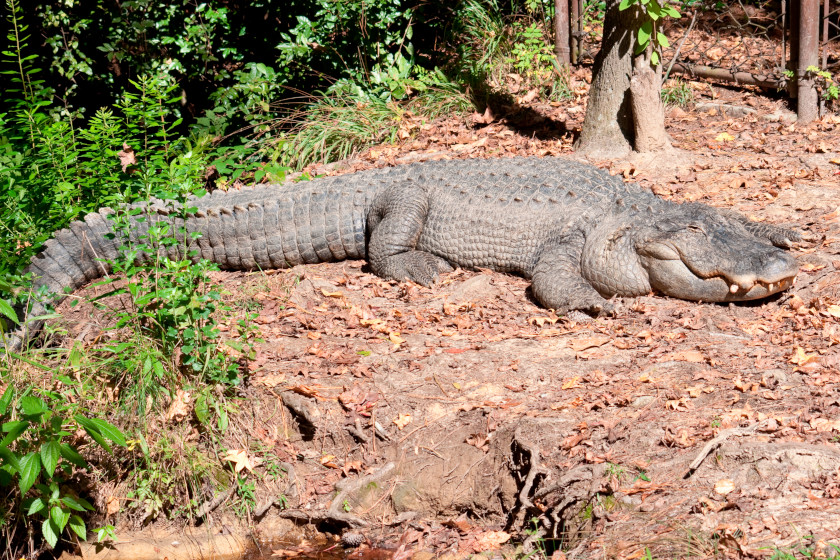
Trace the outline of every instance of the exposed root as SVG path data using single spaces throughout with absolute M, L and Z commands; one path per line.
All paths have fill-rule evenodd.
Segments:
M 552 486 L 551 491 L 562 491 L 562 499 L 551 507 L 545 516 L 549 519 L 550 537 L 556 539 L 564 537 L 568 538 L 579 531 L 580 527 L 573 529 L 569 528 L 569 521 L 576 517 L 583 505 L 591 501 L 601 489 L 605 465 L 597 465 L 592 467 L 582 466 L 573 469 L 568 473 L 556 484 Z M 547 496 L 549 492 L 539 494 Z
M 365 434 L 359 418 L 355 418 L 355 425 L 346 427 L 346 429 L 350 435 L 354 437 L 358 441 L 362 443 L 369 443 L 369 437 Z
M 517 427 L 514 434 L 512 445 L 519 446 L 522 450 L 528 454 L 529 467 L 518 496 L 518 505 L 515 516 L 511 520 L 513 527 L 522 527 L 529 512 L 535 508 L 530 496 L 535 492 L 538 476 L 544 477 L 548 474 L 548 470 L 541 466 L 539 459 L 539 447 L 523 439 L 519 426 Z
M 291 391 L 285 391 L 281 396 L 283 404 L 293 412 L 303 423 L 307 424 L 309 428 L 314 429 L 318 427 L 321 415 L 319 410 L 307 399 Z
M 196 512 L 196 518 L 202 518 L 208 515 L 228 499 L 234 492 L 237 486 L 233 485 L 232 486 L 209 501 L 204 503 Z
M 356 479 L 345 479 L 338 482 L 334 487 L 338 492 L 332 499 L 329 507 L 324 510 L 311 510 L 291 509 L 279 511 L 279 517 L 310 523 L 314 521 L 328 521 L 346 525 L 352 528 L 368 527 L 369 523 L 360 517 L 340 510 L 345 500 L 353 493 L 363 488 L 372 482 L 377 482 L 389 475 L 397 467 L 393 462 L 389 462 L 373 473 Z
M 288 500 L 299 497 L 299 484 L 296 477 L 295 469 L 291 463 L 281 462 L 280 465 L 286 472 L 290 482 L 284 495 L 272 499 L 266 503 L 262 504 L 255 509 L 253 514 L 255 518 L 261 518 L 272 506 L 276 505 L 280 507 L 288 507 Z
M 330 510 L 303 510 L 297 509 L 283 510 L 279 512 L 279 517 L 309 523 L 327 521 L 345 525 L 355 528 L 363 527 L 367 527 L 368 523 L 354 515 L 344 512 Z

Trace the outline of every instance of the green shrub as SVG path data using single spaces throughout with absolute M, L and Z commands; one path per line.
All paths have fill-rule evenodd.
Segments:
M 32 388 L 19 394 L 10 383 L 0 399 L 0 419 L 4 436 L 0 444 L 0 485 L 7 497 L 0 503 L 0 509 L 5 510 L 7 522 L 0 530 L 5 533 L 7 546 L 13 546 L 14 523 L 8 524 L 9 518 L 24 522 L 12 512 L 19 509 L 30 522 L 40 519 L 40 528 L 36 533 L 53 549 L 62 534 L 72 532 L 76 538 L 85 540 L 87 536 L 86 524 L 80 514 L 94 510 L 93 506 L 73 490 L 76 485 L 69 482 L 76 468 L 87 468 L 87 464 L 73 443 L 78 439 L 76 433 L 83 429 L 92 440 L 104 450 L 111 452 L 111 443 L 123 446 L 127 445 L 123 433 L 107 421 L 85 415 L 81 406 L 60 393 L 45 391 L 38 393 Z
M 455 19 L 452 36 L 458 55 L 453 65 L 462 80 L 469 83 L 478 96 L 488 97 L 496 93 L 507 94 L 507 83 L 512 73 L 518 74 L 523 80 L 522 84 L 517 83 L 518 91 L 536 89 L 542 94 L 553 99 L 568 98 L 571 94 L 569 72 L 556 60 L 551 34 L 548 30 L 550 19 L 553 15 L 553 7 L 536 0 L 525 2 L 525 14 L 519 9 L 507 10 L 496 0 L 465 0 Z

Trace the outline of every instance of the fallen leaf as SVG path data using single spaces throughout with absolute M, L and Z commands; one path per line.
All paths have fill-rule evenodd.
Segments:
M 703 391 L 704 387 L 703 385 L 694 385 L 696 386 L 691 386 L 686 389 L 690 397 L 695 398 L 699 397 Z
M 715 137 L 715 141 L 720 142 L 728 142 L 734 140 L 733 136 L 726 132 L 722 132 Z
M 191 402 L 190 393 L 182 390 L 178 390 L 167 412 L 166 417 L 168 421 L 174 421 L 179 422 L 185 419 L 188 415 L 190 411 L 189 403 Z
M 339 469 L 339 466 L 334 462 L 335 456 L 333 455 L 325 455 L 320 458 L 320 463 L 324 466 L 328 468 Z
M 106 515 L 112 515 L 118 513 L 120 509 L 119 499 L 115 496 L 108 496 L 106 500 Z
M 790 363 L 800 366 L 819 361 L 819 356 L 816 354 L 806 354 L 805 350 L 801 347 L 797 346 L 794 351 L 794 355 L 789 359 Z
M 399 345 L 405 342 L 405 339 L 401 337 L 399 332 L 395 331 L 393 331 L 389 333 L 389 339 L 393 344 L 398 345 Z
M 714 490 L 718 495 L 724 496 L 730 493 L 735 490 L 735 485 L 733 481 L 729 479 L 721 479 L 715 483 Z
M 567 380 L 562 384 L 561 389 L 566 390 L 581 387 L 580 382 L 580 376 L 577 376 Z
M 824 418 L 814 418 L 809 421 L 810 427 L 819 432 L 826 432 L 835 431 L 840 432 L 840 420 L 831 420 Z
M 400 414 L 397 418 L 393 420 L 393 423 L 397 425 L 398 429 L 401 430 L 406 426 L 412 422 L 412 418 L 410 414 Z
M 346 461 L 344 465 L 341 469 L 345 477 L 349 476 L 351 471 L 359 473 L 363 472 L 363 463 L 360 459 L 356 461 Z
M 543 327 L 547 323 L 554 325 L 559 319 L 559 317 L 536 316 L 532 316 L 527 319 L 528 323 L 539 327 Z
M 605 336 L 599 337 L 592 337 L 573 339 L 568 342 L 569 347 L 578 352 L 588 349 L 602 346 L 610 342 L 612 338 Z
M 472 121 L 476 124 L 488 124 L 492 123 L 495 119 L 495 117 L 489 105 L 488 105 L 483 115 L 477 112 L 472 115 Z
M 706 358 L 702 353 L 696 350 L 686 350 L 672 353 L 665 356 L 660 361 L 683 361 L 691 363 L 706 363 Z
M 823 265 L 816 265 L 809 263 L 803 263 L 800 265 L 800 269 L 805 272 L 813 272 L 818 271 L 826 267 Z
M 261 461 L 255 458 L 253 459 L 249 458 L 247 453 L 242 450 L 229 450 L 223 459 L 233 462 L 235 471 L 238 473 L 245 469 L 252 471 L 254 467 L 258 465 Z
M 511 538 L 510 534 L 503 531 L 490 531 L 479 534 L 476 540 L 476 550 L 483 552 L 489 550 L 496 549 L 502 544 L 506 542 Z
M 132 165 L 136 164 L 136 161 L 134 149 L 125 142 L 123 145 L 123 150 L 117 153 L 117 157 L 119 158 L 121 167 L 123 172 L 126 172 L 128 167 Z
M 686 396 L 676 400 L 668 400 L 666 403 L 666 408 L 671 410 L 678 411 L 686 411 L 692 408 L 692 405 Z

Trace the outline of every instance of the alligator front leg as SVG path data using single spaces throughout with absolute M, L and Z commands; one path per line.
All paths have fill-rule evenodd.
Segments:
M 720 210 L 721 213 L 729 218 L 739 222 L 752 234 L 762 239 L 766 239 L 775 246 L 782 248 L 788 248 L 792 247 L 794 243 L 801 240 L 801 235 L 796 231 L 783 227 L 753 221 L 741 214 L 737 212 L 729 210 Z
M 383 278 L 401 281 L 408 279 L 425 286 L 431 285 L 439 273 L 453 270 L 452 266 L 444 259 L 428 252 L 415 250 L 423 229 L 429 207 L 428 194 L 424 189 L 409 183 L 389 190 L 381 194 L 374 202 L 368 217 L 369 239 L 368 256 L 373 272 Z
M 614 305 L 604 298 L 583 278 L 580 268 L 580 261 L 584 243 L 583 235 L 568 236 L 544 249 L 537 262 L 531 276 L 533 296 L 543 305 L 559 314 L 563 314 L 577 309 L 592 314 L 611 314 L 614 310 Z

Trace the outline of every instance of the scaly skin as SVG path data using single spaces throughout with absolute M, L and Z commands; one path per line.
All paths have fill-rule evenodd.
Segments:
M 768 296 L 790 286 L 798 269 L 796 262 L 784 249 L 799 238 L 794 231 L 754 223 L 736 213 L 698 204 L 674 204 L 588 165 L 558 158 L 514 158 L 508 159 L 428 162 L 279 186 L 262 185 L 237 191 L 218 192 L 190 202 L 199 211 L 186 222 L 187 230 L 201 234 L 194 246 L 196 256 L 216 262 L 221 268 L 250 270 L 287 267 L 299 264 L 368 257 L 374 272 L 384 278 L 431 284 L 439 273 L 456 267 L 492 269 L 531 278 L 533 294 L 540 303 L 559 312 L 582 310 L 592 313 L 611 312 L 610 296 L 638 296 L 653 291 L 684 299 L 708 301 L 741 301 Z M 57 233 L 26 270 L 38 276 L 34 287 L 44 285 L 59 295 L 101 276 L 108 269 L 99 259 L 114 257 L 121 240 L 107 240 L 109 210 L 99 211 Z M 136 223 L 130 237 L 135 241 L 143 237 L 151 220 L 174 220 L 159 200 L 145 207 L 150 219 Z M 15 348 L 40 325 L 31 324 L 28 332 L 11 337 Z M 172 258 L 180 257 L 177 247 L 170 250 Z M 44 311 L 38 305 L 29 315 Z

